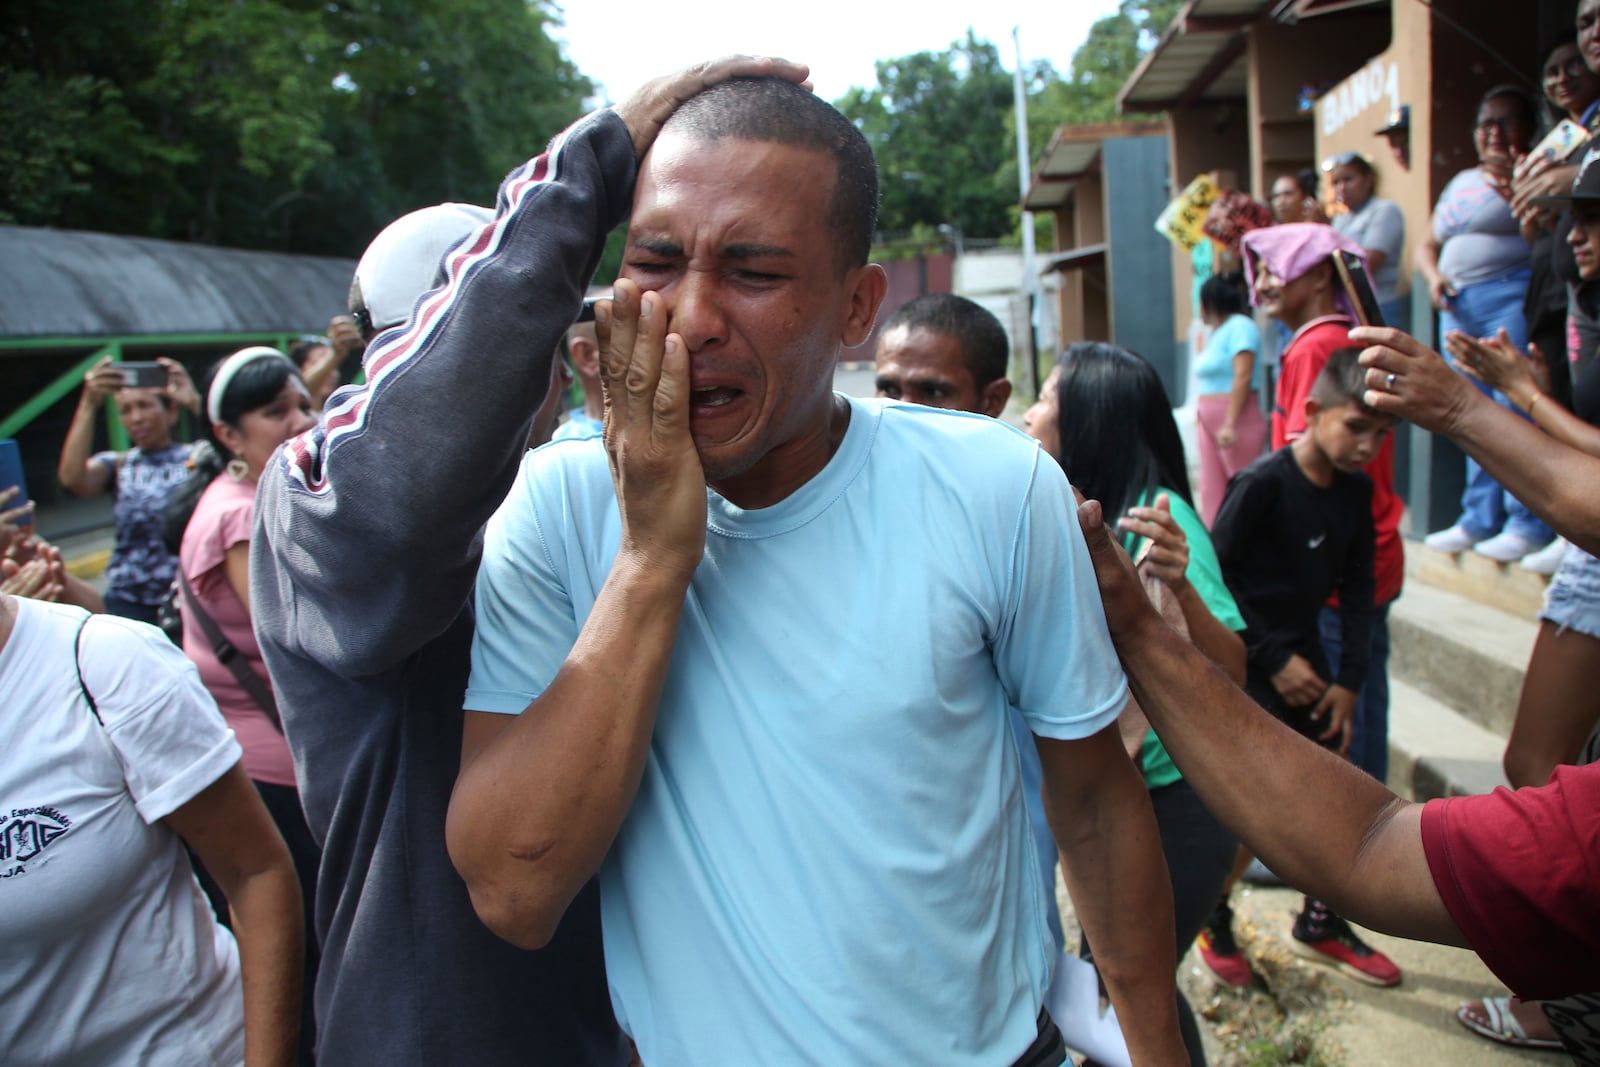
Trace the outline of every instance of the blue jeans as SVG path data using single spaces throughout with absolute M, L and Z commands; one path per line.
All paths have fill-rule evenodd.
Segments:
M 1527 350 L 1527 334 L 1523 308 L 1530 272 L 1525 269 L 1502 277 L 1462 287 L 1451 301 L 1451 309 L 1440 313 L 1440 337 L 1457 328 L 1474 337 L 1493 337 L 1503 327 L 1517 348 Z M 1474 538 L 1483 539 L 1504 531 L 1518 534 L 1537 546 L 1549 543 L 1555 535 L 1542 521 L 1491 478 L 1474 459 L 1466 458 L 1466 486 L 1462 495 L 1462 509 L 1458 524 Z M 1507 397 L 1474 380 L 1474 385 L 1501 406 L 1521 415 Z
M 1377 607 L 1374 615 L 1367 676 L 1355 705 L 1349 755 L 1351 762 L 1382 783 L 1386 783 L 1388 764 L 1388 730 L 1390 697 L 1387 669 L 1390 647 L 1388 621 L 1389 603 Z M 1333 607 L 1323 606 L 1319 618 L 1320 638 L 1331 668 L 1336 674 L 1342 646 L 1340 615 Z

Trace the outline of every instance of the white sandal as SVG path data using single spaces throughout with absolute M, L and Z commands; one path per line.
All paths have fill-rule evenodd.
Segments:
M 1511 1010 L 1511 996 L 1485 997 L 1480 1000 L 1461 1004 L 1455 1013 L 1455 1017 L 1463 1026 L 1485 1038 L 1514 1047 L 1547 1050 L 1560 1050 L 1564 1047 L 1558 1039 L 1530 1037 Z M 1481 1008 L 1482 1019 L 1474 1017 L 1473 1008 Z

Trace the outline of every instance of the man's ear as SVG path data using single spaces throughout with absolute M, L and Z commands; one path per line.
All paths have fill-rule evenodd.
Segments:
M 1312 285 L 1315 290 L 1331 290 L 1334 282 L 1334 268 L 1331 256 L 1320 261 L 1312 268 L 1313 276 Z
M 596 340 L 583 336 L 576 336 L 569 340 L 569 350 L 574 370 L 581 375 L 596 377 L 599 372 L 599 346 Z
M 979 399 L 979 406 L 982 413 L 993 418 L 999 418 L 1004 411 L 1012 391 L 1012 385 L 1007 378 L 999 378 L 983 387 Z
M 888 281 L 886 273 L 879 264 L 870 263 L 852 269 L 847 276 L 848 302 L 840 339 L 845 347 L 854 347 L 863 343 L 871 336 L 877 312 L 887 292 Z

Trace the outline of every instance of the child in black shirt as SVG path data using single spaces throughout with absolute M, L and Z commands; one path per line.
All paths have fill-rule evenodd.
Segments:
M 1307 430 L 1300 438 L 1251 464 L 1230 482 L 1212 533 L 1225 579 L 1247 624 L 1248 693 L 1288 726 L 1342 753 L 1348 749 L 1353 709 L 1365 677 L 1374 609 L 1372 484 L 1361 469 L 1381 448 L 1395 420 L 1366 408 L 1361 399 L 1365 382 L 1356 347 L 1336 350 L 1318 376 L 1305 403 Z M 1400 982 L 1400 971 L 1384 956 L 1363 943 L 1343 920 L 1309 896 L 1294 929 L 1294 950 L 1369 983 L 1387 986 Z M 1342 633 L 1340 664 L 1328 665 L 1318 633 L 1319 610 L 1334 592 L 1338 592 Z

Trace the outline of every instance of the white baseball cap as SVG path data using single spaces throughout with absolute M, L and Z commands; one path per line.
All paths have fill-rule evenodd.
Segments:
M 414 211 L 394 221 L 375 237 L 358 262 L 350 295 L 350 309 L 363 333 L 380 331 L 407 321 L 419 298 L 438 284 L 445 255 L 460 242 L 494 217 L 492 209 L 464 203 L 445 203 Z

